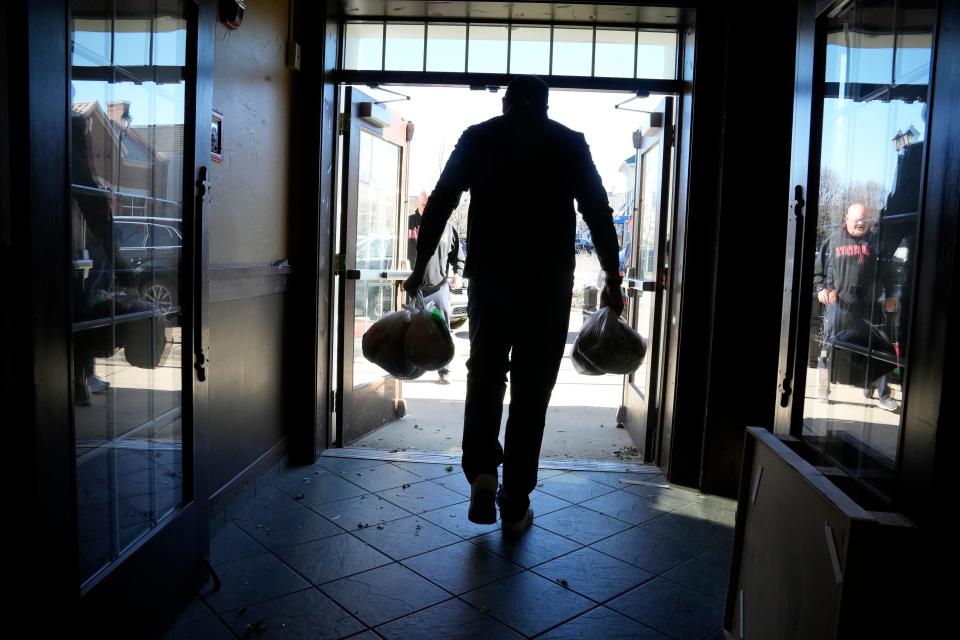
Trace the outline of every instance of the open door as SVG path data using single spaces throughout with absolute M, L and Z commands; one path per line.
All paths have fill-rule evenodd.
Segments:
M 627 320 L 630 325 L 648 340 L 646 359 L 637 371 L 624 377 L 622 404 L 618 419 L 627 429 L 645 460 L 655 462 L 661 398 L 666 312 L 668 298 L 672 219 L 670 198 L 673 98 L 667 97 L 650 116 L 649 127 L 634 134 L 635 162 L 634 204 L 626 245 L 624 267 L 626 274 L 624 285 L 628 293 Z
M 408 158 L 408 132 L 412 134 L 412 127 L 369 96 L 352 87 L 346 87 L 342 120 L 343 154 L 339 248 L 335 270 L 337 275 L 338 307 L 337 391 L 335 400 L 338 444 L 345 446 L 403 414 L 402 383 L 362 357 L 361 340 L 367 329 L 382 316 L 400 307 L 400 283 L 405 275 L 397 270 L 406 235 L 401 235 L 401 220 L 405 221 L 406 181 Z

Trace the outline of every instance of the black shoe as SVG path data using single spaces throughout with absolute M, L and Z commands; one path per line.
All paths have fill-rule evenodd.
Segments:
M 497 520 L 495 499 L 498 486 L 498 479 L 496 475 L 490 474 L 479 474 L 471 484 L 471 498 L 468 513 L 468 519 L 472 522 L 479 524 L 495 524 Z

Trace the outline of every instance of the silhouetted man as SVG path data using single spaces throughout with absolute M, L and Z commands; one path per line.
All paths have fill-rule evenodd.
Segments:
M 403 284 L 409 293 L 422 286 L 427 257 L 433 255 L 446 223 L 464 191 L 472 192 L 467 226 L 470 245 L 464 275 L 470 279 L 468 307 L 470 347 L 464 426 L 462 467 L 472 489 L 468 516 L 473 523 L 496 523 L 496 505 L 500 507 L 501 527 L 505 536 L 520 536 L 533 521 L 528 495 L 535 487 L 546 411 L 557 376 L 567 336 L 575 261 L 575 199 L 589 228 L 607 280 L 600 302 L 619 314 L 622 310 L 617 238 L 605 191 L 583 135 L 547 118 L 548 86 L 535 76 L 519 76 L 510 83 L 503 99 L 503 115 L 468 128 L 461 136 L 429 200 L 420 229 L 414 274 Z M 507 371 L 510 370 L 511 400 L 503 447 L 498 440 Z M 497 491 L 497 466 L 504 465 L 502 487 Z

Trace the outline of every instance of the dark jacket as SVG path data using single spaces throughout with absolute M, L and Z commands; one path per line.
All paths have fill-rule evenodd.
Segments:
M 459 237 L 452 225 L 448 223 L 445 227 L 439 243 L 427 265 L 421 290 L 424 295 L 431 295 L 446 285 L 451 266 L 457 274 L 462 272 L 462 261 L 460 257 L 460 248 Z
M 538 281 L 545 284 L 569 282 L 575 266 L 576 217 L 573 204 L 574 198 L 590 230 L 603 270 L 613 274 L 618 273 L 618 243 L 606 194 L 583 135 L 547 118 L 511 115 L 497 117 L 470 127 L 462 134 L 443 171 L 424 213 L 419 236 L 419 249 L 437 246 L 446 223 L 464 191 L 470 190 L 471 198 L 468 220 L 469 253 L 463 274 L 470 278 L 497 278 L 505 283 L 526 281 L 522 274 L 536 274 Z
M 838 311 L 843 315 L 840 324 L 844 326 L 859 326 L 863 319 L 870 319 L 878 298 L 885 292 L 887 296 L 893 296 L 893 285 L 889 277 L 889 269 L 883 268 L 878 253 L 878 239 L 875 231 L 869 231 L 859 238 L 849 235 L 844 224 L 828 238 L 818 253 L 814 273 L 814 291 L 827 290 L 836 290 Z

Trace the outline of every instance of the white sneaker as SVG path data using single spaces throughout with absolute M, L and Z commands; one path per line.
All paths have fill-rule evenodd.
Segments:
M 880 407 L 888 411 L 895 412 L 899 407 L 898 402 L 890 396 L 888 395 L 880 398 L 878 403 Z

